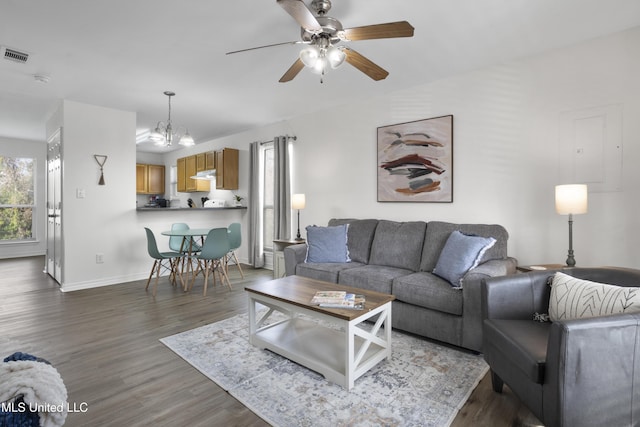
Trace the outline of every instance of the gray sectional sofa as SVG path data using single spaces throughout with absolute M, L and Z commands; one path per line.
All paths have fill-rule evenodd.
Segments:
M 303 276 L 335 283 L 392 294 L 396 297 L 392 307 L 392 324 L 394 328 L 466 348 L 478 352 L 482 352 L 481 282 L 483 278 L 514 274 L 517 260 L 507 256 L 508 232 L 501 225 L 457 224 L 436 221 L 426 222 L 421 221 L 405 222 L 371 219 L 331 219 L 329 226 L 348 224 L 347 240 L 350 262 L 314 263 L 305 262 L 307 251 L 307 244 L 292 245 L 284 249 L 286 274 Z M 455 229 L 465 234 L 496 238 L 496 243 L 483 254 L 479 264 L 464 275 L 461 288 L 455 288 L 450 282 L 432 273 L 450 235 Z

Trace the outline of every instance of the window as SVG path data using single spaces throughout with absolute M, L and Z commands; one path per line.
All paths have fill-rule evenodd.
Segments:
M 273 252 L 274 228 L 274 150 L 273 145 L 265 147 L 263 151 L 264 158 L 263 159 L 264 164 L 263 191 L 264 196 L 263 211 L 263 243 L 265 252 Z
M 31 158 L 7 157 L 0 156 L 0 242 L 19 241 L 30 241 L 34 239 L 33 214 L 35 210 L 35 159 Z

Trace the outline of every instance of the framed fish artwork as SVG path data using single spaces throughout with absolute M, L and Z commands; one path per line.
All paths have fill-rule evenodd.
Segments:
M 377 150 L 378 154 L 377 183 L 378 202 L 434 202 L 449 203 L 453 202 L 453 114 L 439 117 L 380 127 L 377 128 Z

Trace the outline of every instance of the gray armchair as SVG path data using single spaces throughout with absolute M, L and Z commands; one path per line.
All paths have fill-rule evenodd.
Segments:
M 546 426 L 623 426 L 640 424 L 640 314 L 623 314 L 594 318 L 541 323 L 533 320 L 535 313 L 548 313 L 550 291 L 549 280 L 556 271 L 535 271 L 537 272 L 485 279 L 482 285 L 483 345 L 484 358 L 490 366 L 494 392 L 501 392 L 504 382 Z M 640 270 L 611 267 L 562 269 L 563 273 L 586 280 L 622 286 L 640 286 Z

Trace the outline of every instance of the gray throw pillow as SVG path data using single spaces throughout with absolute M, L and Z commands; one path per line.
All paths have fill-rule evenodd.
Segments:
M 453 287 L 462 288 L 462 279 L 467 272 L 477 266 L 485 252 L 495 244 L 496 238 L 477 236 L 464 234 L 456 230 L 451 233 L 447 240 L 434 269 L 433 273 L 442 278 L 450 282 Z
M 349 253 L 347 246 L 347 240 L 348 224 L 326 227 L 314 226 L 306 226 L 307 251 L 305 263 L 341 263 L 350 262 Z

